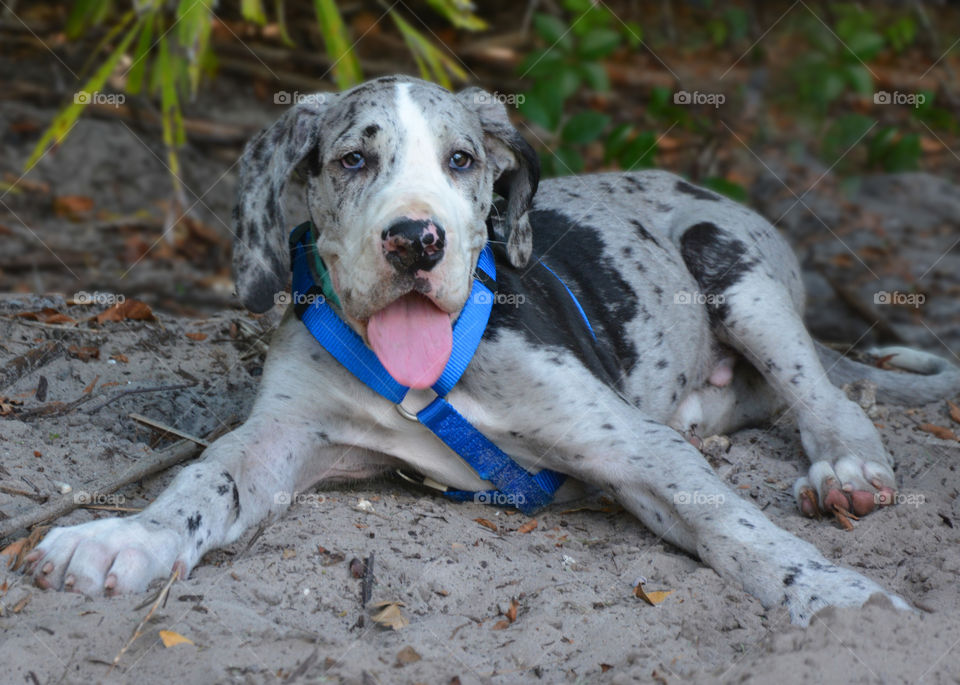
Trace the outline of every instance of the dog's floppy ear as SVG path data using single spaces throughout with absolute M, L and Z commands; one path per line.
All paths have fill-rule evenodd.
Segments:
M 237 292 L 244 306 L 254 312 L 263 312 L 275 305 L 275 295 L 284 290 L 289 276 L 289 249 L 282 208 L 282 195 L 288 177 L 294 169 L 319 143 L 320 118 L 323 112 L 337 96 L 328 92 L 303 97 L 276 122 L 256 135 L 247 145 L 241 158 L 234 215 L 236 235 L 233 251 L 233 269 Z
M 533 244 L 528 212 L 539 181 L 540 168 L 537 154 L 510 122 L 505 105 L 494 95 L 475 87 L 458 92 L 457 96 L 466 107 L 478 114 L 485 135 L 488 159 L 496 166 L 494 191 L 507 199 L 507 214 L 505 218 L 505 235 L 497 237 L 505 240 L 508 259 L 513 266 L 522 267 L 529 261 Z

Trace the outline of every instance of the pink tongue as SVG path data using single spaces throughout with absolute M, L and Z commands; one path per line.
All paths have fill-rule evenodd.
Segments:
M 370 318 L 367 332 L 370 345 L 380 361 L 393 378 L 403 385 L 414 388 L 430 388 L 440 376 L 449 358 L 452 348 L 452 329 L 449 315 L 441 310 L 425 297 L 415 293 L 410 293 L 396 300 Z

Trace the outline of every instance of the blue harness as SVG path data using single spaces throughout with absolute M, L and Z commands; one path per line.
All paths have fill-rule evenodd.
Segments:
M 293 276 L 292 297 L 296 314 L 316 340 L 342 365 L 371 389 L 395 404 L 403 415 L 424 425 L 457 454 L 483 479 L 493 484 L 495 489 L 478 492 L 455 490 L 439 486 L 445 496 L 458 501 L 470 500 L 497 505 L 510 505 L 529 515 L 549 503 L 567 476 L 545 469 L 531 475 L 480 432 L 444 399 L 463 374 L 476 351 L 487 325 L 496 293 L 496 269 L 491 248 L 487 244 L 480 255 L 470 296 L 453 326 L 453 345 L 450 357 L 439 379 L 431 388 L 438 396 L 415 416 L 399 406 L 410 389 L 395 381 L 375 355 L 327 302 L 327 295 L 338 304 L 329 281 L 329 274 L 315 250 L 311 221 L 298 226 L 290 234 L 290 244 Z M 594 338 L 594 333 L 579 303 L 564 284 Z

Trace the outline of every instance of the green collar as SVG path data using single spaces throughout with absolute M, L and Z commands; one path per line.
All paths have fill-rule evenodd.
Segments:
M 329 271 L 320 256 L 316 248 L 317 228 L 309 221 L 310 240 L 307 249 L 307 254 L 313 258 L 309 260 L 309 264 L 315 283 L 320 285 L 323 295 L 327 302 L 341 310 L 342 308 L 339 299 L 333 287 L 331 277 Z

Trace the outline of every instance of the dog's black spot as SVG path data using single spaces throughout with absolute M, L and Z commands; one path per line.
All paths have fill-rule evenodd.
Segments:
M 380 131 L 380 126 L 376 124 L 371 124 L 364 128 L 363 133 L 363 137 L 368 138 L 373 136 Z
M 712 223 L 702 222 L 689 227 L 681 238 L 681 254 L 688 269 L 699 285 L 704 295 L 715 296 L 706 306 L 712 321 L 716 322 L 725 320 L 729 313 L 729 306 L 724 297 L 720 297 L 758 264 L 757 260 L 749 255 L 747 247 L 743 242 L 732 237 Z
M 629 222 L 634 228 L 636 235 L 643 240 L 656 242 L 655 238 L 648 232 L 639 220 L 630 218 Z
M 624 327 L 638 315 L 638 296 L 621 275 L 611 259 L 603 255 L 603 235 L 594 228 L 580 224 L 564 214 L 553 210 L 532 210 L 529 215 L 534 241 L 533 258 L 528 266 L 519 270 L 509 265 L 502 245 L 494 245 L 498 274 L 497 292 L 524 295 L 524 306 L 494 305 L 485 335 L 494 341 L 502 328 L 519 332 L 535 347 L 551 346 L 568 350 L 593 374 L 607 384 L 619 387 L 638 360 L 638 351 Z M 596 335 L 594 339 L 564 285 L 574 292 Z M 504 215 L 505 209 L 499 201 L 491 216 Z M 540 253 L 550 270 L 537 263 Z
M 675 186 L 675 190 L 678 192 L 689 195 L 701 200 L 714 201 L 719 201 L 721 197 L 709 191 L 692 185 L 682 180 L 678 180 Z
M 743 526 L 751 529 L 755 528 L 755 525 L 744 518 L 740 518 L 739 520 L 738 518 L 738 523 Z
M 608 423 L 604 423 L 603 425 L 602 423 L 602 428 L 606 430 L 615 430 L 615 428 L 612 424 Z
M 676 377 L 676 381 L 681 388 L 685 387 L 687 383 L 687 379 L 685 375 L 686 374 L 681 373 Z
M 274 396 L 275 399 L 286 400 L 292 399 L 290 395 L 285 394 L 281 393 L 276 393 Z
M 626 175 L 622 177 L 624 182 L 629 185 L 634 187 L 637 190 L 642 192 L 646 190 L 646 186 L 632 175 Z
M 202 515 L 197 511 L 195 514 L 187 518 L 187 524 L 188 532 L 194 533 L 198 530 L 202 520 Z

